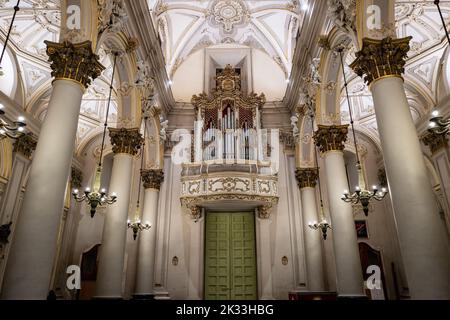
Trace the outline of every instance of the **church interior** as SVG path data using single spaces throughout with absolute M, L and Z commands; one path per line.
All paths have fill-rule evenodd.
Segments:
M 450 151 L 447 137 L 450 127 L 450 1 L 375 0 L 0 0 L 0 300 L 450 300 Z

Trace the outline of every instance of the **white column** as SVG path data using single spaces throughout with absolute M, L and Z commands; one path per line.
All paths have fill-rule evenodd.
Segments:
M 17 224 L 6 271 L 2 293 L 2 299 L 46 299 L 49 289 L 56 249 L 59 224 L 63 210 L 64 200 L 74 148 L 81 102 L 85 87 L 89 85 L 91 80 L 99 76 L 103 68 L 98 62 L 98 57 L 92 53 L 91 42 L 73 45 L 67 42 L 62 44 L 46 42 L 48 48 L 47 52 L 51 61 L 55 79 L 46 117 L 43 123 L 30 172 L 23 204 Z
M 345 169 L 345 164 L 343 152 L 339 151 L 331 151 L 326 153 L 325 159 L 327 186 L 331 215 L 335 257 L 336 262 L 337 282 L 337 288 L 339 297 L 355 297 L 364 296 L 363 277 L 358 245 L 353 214 L 353 210 L 350 204 L 345 203 L 341 198 L 343 193 L 348 187 Z
M 271 220 L 269 219 L 257 217 L 256 220 L 257 253 L 258 278 L 259 300 L 273 300 L 272 268 L 271 241 L 271 234 L 270 230 Z
M 58 80 L 54 82 L 52 96 L 50 100 L 46 118 L 43 124 L 30 173 L 21 213 L 20 214 L 8 263 L 2 294 L 2 299 L 46 299 L 48 293 L 54 258 L 56 251 L 56 243 L 59 226 L 74 147 L 83 89 L 81 85 L 67 80 Z
M 151 299 L 154 295 L 154 270 L 155 260 L 157 216 L 159 195 L 160 186 L 163 180 L 163 174 L 162 170 L 146 170 L 141 173 L 145 189 L 144 198 L 144 202 L 142 220 L 143 223 L 149 223 L 151 228 L 140 233 L 139 236 L 139 242 L 137 262 L 137 266 L 136 285 L 134 297 L 140 299 Z
M 320 146 L 321 150 L 324 154 L 326 175 L 326 184 L 329 202 L 331 217 L 331 224 L 333 236 L 333 245 L 336 265 L 337 285 L 338 296 L 341 298 L 361 298 L 365 296 L 364 291 L 364 283 L 354 220 L 352 206 L 341 199 L 344 192 L 348 187 L 343 150 L 344 150 L 344 143 L 347 138 L 348 132 L 348 126 L 320 126 L 315 135 L 316 144 Z
M 137 151 L 137 147 L 141 144 L 142 139 L 138 129 L 110 129 L 111 142 L 115 153 L 109 189 L 109 193 L 116 193 L 117 197 L 117 202 L 109 207 L 106 212 L 99 261 L 98 273 L 96 287 L 96 299 L 121 299 L 123 292 L 122 287 L 124 271 L 124 264 L 126 244 L 128 212 L 129 208 L 133 168 L 133 158 Z
M 445 230 L 439 216 L 437 205 L 433 193 L 416 129 L 410 111 L 404 88 L 403 81 L 400 77 L 386 77 L 372 83 L 371 87 L 385 163 L 398 231 L 403 260 L 412 299 L 450 299 L 450 251 Z
M 317 208 L 316 191 L 315 187 L 318 175 L 317 169 L 312 168 L 310 169 L 301 169 L 297 170 L 296 175 L 298 180 L 301 193 L 301 197 L 303 221 L 307 276 L 307 286 L 309 291 L 316 292 L 325 291 L 323 263 L 322 234 L 319 230 L 312 230 L 309 226 L 309 222 L 316 222 L 320 220 Z
M 10 228 L 11 234 L 8 239 L 10 243 L 14 235 L 14 232 L 17 221 L 22 199 L 22 189 L 24 186 L 27 173 L 31 162 L 30 157 L 35 148 L 36 143 L 30 135 L 24 135 L 14 143 L 13 165 L 10 179 L 8 182 L 4 196 L 0 212 L 0 225 L 5 225 L 12 223 Z M 0 261 L 0 288 L 1 288 L 7 260 L 10 250 L 10 245 L 8 244 L 1 248 L 2 259 Z

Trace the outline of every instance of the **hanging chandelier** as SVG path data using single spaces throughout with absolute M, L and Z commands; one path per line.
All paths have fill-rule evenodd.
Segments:
M 322 236 L 324 240 L 327 240 L 328 232 L 329 228 L 331 230 L 331 226 L 325 218 L 324 207 L 323 201 L 321 184 L 320 177 L 320 170 L 318 160 L 319 155 L 318 155 L 316 146 L 314 146 L 315 150 L 315 161 L 316 167 L 318 171 L 318 184 L 320 200 L 320 222 L 315 221 L 311 222 L 310 221 L 308 225 L 311 229 L 315 230 L 319 230 L 322 232 Z M 313 131 L 314 129 L 314 112 L 311 112 L 311 120 Z
M 5 111 L 3 110 L 4 106 L 0 103 L 0 140 L 6 137 L 8 137 L 12 139 L 18 139 L 24 134 L 26 125 L 24 117 L 19 117 L 17 121 L 13 122 L 12 124 L 6 119 L 5 115 Z
M 113 85 L 115 73 L 118 53 L 114 53 L 114 57 L 113 70 L 111 79 L 109 96 L 108 101 L 107 107 L 106 118 L 104 125 L 100 157 L 93 182 L 92 187 L 93 188 L 87 187 L 82 195 L 78 189 L 73 190 L 73 195 L 74 199 L 78 202 L 86 202 L 90 206 L 90 210 L 91 218 L 95 216 L 97 208 L 106 206 L 114 204 L 117 200 L 117 195 L 113 192 L 110 196 L 107 192 L 105 188 L 101 188 L 101 183 L 102 165 L 103 155 L 105 144 L 106 133 L 108 125 L 108 119 L 112 96 L 113 89 Z
M 432 113 L 432 117 L 430 120 L 429 131 L 430 131 L 439 135 L 445 135 L 449 134 L 450 130 L 450 119 L 445 120 L 442 116 L 440 116 L 438 111 L 433 111 Z
M 143 224 L 140 219 L 140 198 L 142 182 L 139 176 L 139 183 L 136 208 L 135 217 L 134 221 L 128 220 L 127 223 L 127 227 L 133 231 L 133 238 L 136 242 L 138 233 L 146 230 L 150 230 L 151 226 L 149 222 Z M 144 140 L 143 145 L 141 151 L 141 163 L 140 174 L 143 170 L 144 158 L 145 148 L 147 128 L 147 123 L 148 117 L 144 117 Z
M 344 80 L 344 84 L 348 106 L 350 118 L 350 124 L 351 124 L 356 156 L 356 167 L 358 174 L 359 185 L 355 187 L 354 193 L 352 194 L 347 190 L 345 190 L 342 198 L 341 199 L 347 203 L 350 203 L 354 205 L 361 204 L 364 213 L 367 217 L 369 213 L 369 208 L 371 200 L 382 201 L 387 194 L 387 189 L 383 187 L 380 191 L 377 186 L 373 186 L 371 191 L 367 190 L 367 187 L 364 178 L 359 153 L 357 142 L 356 133 L 354 125 L 353 114 L 350 102 L 347 79 L 346 78 L 344 67 L 344 62 L 342 53 L 343 49 L 341 48 L 337 51 L 339 51 L 340 58 L 342 71 Z
M 20 0 L 18 0 L 16 6 L 14 6 L 14 12 L 7 35 L 5 41 L 0 58 L 0 76 L 3 76 L 4 74 L 2 66 L 3 59 L 6 51 L 7 45 L 9 41 L 13 26 L 14 26 L 15 19 L 17 14 L 20 9 L 19 4 L 20 6 Z

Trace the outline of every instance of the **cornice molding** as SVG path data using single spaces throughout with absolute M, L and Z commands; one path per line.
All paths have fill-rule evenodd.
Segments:
M 301 92 L 302 92 L 301 87 L 303 83 L 303 78 L 310 70 L 311 59 L 310 56 L 315 57 L 320 48 L 318 44 L 319 37 L 323 34 L 327 25 L 327 1 L 314 1 L 310 3 L 310 14 L 306 16 L 301 30 L 297 40 L 297 46 L 294 53 L 293 64 L 293 69 L 291 75 L 290 84 L 287 89 L 283 102 L 289 110 L 294 111 L 298 103 Z
M 133 1 L 125 1 L 125 3 L 129 17 L 129 21 L 127 24 L 131 36 L 138 39 L 140 46 L 136 51 L 136 52 L 140 59 L 149 63 L 152 71 L 152 75 L 155 81 L 155 85 L 160 101 L 160 105 L 164 113 L 168 114 L 175 105 L 175 100 L 168 84 L 169 80 L 166 70 L 165 62 L 161 48 L 159 44 L 160 42 L 154 27 L 147 3 L 145 0 L 135 0 Z

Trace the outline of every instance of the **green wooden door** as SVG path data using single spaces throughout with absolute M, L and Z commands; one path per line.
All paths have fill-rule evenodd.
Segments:
M 255 222 L 253 213 L 209 213 L 206 218 L 205 271 L 205 299 L 210 300 L 257 300 L 257 293 L 256 257 L 255 238 Z

